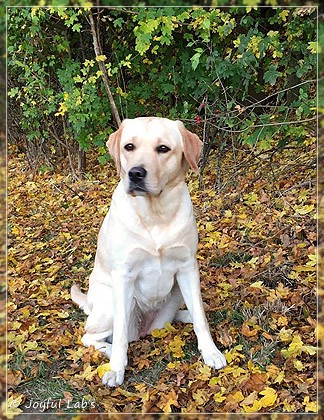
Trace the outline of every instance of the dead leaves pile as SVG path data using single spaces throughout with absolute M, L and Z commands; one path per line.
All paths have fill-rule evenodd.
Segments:
M 6 222 L 6 167 L 5 156 L 6 158 L 5 147 L 5 138 L 4 133 L 0 132 L 0 239 L 0 312 L 0 395 L 4 395 L 6 388 L 5 378 L 6 364 L 6 312 L 5 308 L 6 296 Z M 0 415 L 1 413 L 1 407 L 0 409 Z
M 8 325 L 8 393 L 7 408 L 12 416 L 21 412 L 44 412 L 213 413 L 290 412 L 311 413 L 317 411 L 316 388 L 316 259 L 315 255 L 316 225 L 315 170 L 312 164 L 316 148 L 310 146 L 253 159 L 253 152 L 248 152 L 249 164 L 234 167 L 230 151 L 222 163 L 222 179 L 215 180 L 217 162 L 211 159 L 204 180 L 204 189 L 199 192 L 197 175 L 189 175 L 188 182 L 196 212 L 200 241 L 198 253 L 204 302 L 213 337 L 226 356 L 228 366 L 217 372 L 204 365 L 197 350 L 196 341 L 191 325 L 171 324 L 138 342 L 131 343 L 125 383 L 120 388 L 110 389 L 103 386 L 100 378 L 109 367 L 108 360 L 92 348 L 84 348 L 80 342 L 85 317 L 71 302 L 69 292 L 73 281 L 86 288 L 93 261 L 99 227 L 109 207 L 112 192 L 117 182 L 113 164 L 103 167 L 93 164 L 91 174 L 86 181 L 74 182 L 67 176 L 44 171 L 34 179 L 29 178 L 25 158 L 14 148 L 10 149 L 8 174 L 9 178 Z M 223 185 L 223 189 L 215 191 L 214 184 Z M 244 151 L 242 163 L 248 155 Z

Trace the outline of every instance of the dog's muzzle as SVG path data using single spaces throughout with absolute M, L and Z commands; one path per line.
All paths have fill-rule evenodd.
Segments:
M 129 187 L 128 191 L 130 194 L 137 195 L 143 195 L 147 193 L 148 193 L 148 191 L 145 184 L 145 180 L 147 173 L 146 169 L 141 166 L 137 166 L 132 168 L 131 168 L 128 173 L 129 183 Z

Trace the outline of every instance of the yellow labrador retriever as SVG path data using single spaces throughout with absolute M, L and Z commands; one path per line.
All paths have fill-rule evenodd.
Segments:
M 91 345 L 107 354 L 110 359 L 111 370 L 103 375 L 103 383 L 111 387 L 122 384 L 127 360 L 128 343 L 134 341 L 173 320 L 192 322 L 204 361 L 209 366 L 219 369 L 226 365 L 226 359 L 213 342 L 205 316 L 201 295 L 198 267 L 195 255 L 197 247 L 197 233 L 191 200 L 184 180 L 187 169 L 198 170 L 197 164 L 202 144 L 198 136 L 187 130 L 181 122 L 155 117 L 140 117 L 124 120 L 119 129 L 111 135 L 107 143 L 111 155 L 115 161 L 121 180 L 113 195 L 111 206 L 100 230 L 94 268 L 90 277 L 88 294 L 84 295 L 76 285 L 72 286 L 71 293 L 72 298 L 88 316 L 82 341 L 87 346 Z M 179 311 L 184 302 L 188 311 Z

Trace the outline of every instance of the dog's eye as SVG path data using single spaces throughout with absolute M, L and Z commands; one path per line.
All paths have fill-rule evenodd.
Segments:
M 161 146 L 158 146 L 156 150 L 157 150 L 158 153 L 166 153 L 171 150 L 170 148 L 164 145 L 159 145 Z
M 134 144 L 130 143 L 128 145 L 127 143 L 124 147 L 125 150 L 130 151 L 134 150 L 135 148 Z

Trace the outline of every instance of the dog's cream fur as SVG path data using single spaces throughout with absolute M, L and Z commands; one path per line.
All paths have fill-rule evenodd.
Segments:
M 197 136 L 186 129 L 181 122 L 155 117 L 143 117 L 124 120 L 120 128 L 111 135 L 107 143 L 111 155 L 115 160 L 121 180 L 114 193 L 111 206 L 100 230 L 94 268 L 90 278 L 89 290 L 86 296 L 74 285 L 71 290 L 72 299 L 81 307 L 88 316 L 82 341 L 87 346 L 93 345 L 108 355 L 112 369 L 103 376 L 103 383 L 109 386 L 122 385 L 127 359 L 128 343 L 174 320 L 193 323 L 200 351 L 206 364 L 218 370 L 226 365 L 225 358 L 215 345 L 211 337 L 204 311 L 201 297 L 198 267 L 195 255 L 197 247 L 197 233 L 191 200 L 185 181 L 185 175 L 190 166 L 196 172 L 202 143 Z M 184 302 L 189 311 L 179 311 Z

